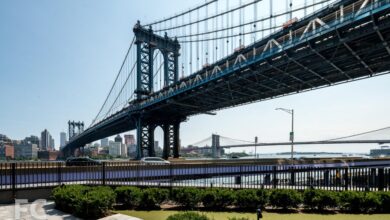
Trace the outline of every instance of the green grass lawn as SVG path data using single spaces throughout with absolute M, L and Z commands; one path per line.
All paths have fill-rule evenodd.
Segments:
M 366 215 L 360 214 L 307 214 L 297 213 L 289 214 L 269 213 L 265 212 L 267 213 L 263 213 L 263 219 L 266 220 L 323 220 L 361 220 L 390 220 L 390 214 L 375 214 L 371 215 L 365 214 Z M 179 211 L 144 211 L 123 210 L 119 211 L 115 211 L 115 212 L 140 218 L 146 220 L 165 220 L 169 216 L 178 212 Z M 256 220 L 256 214 L 254 213 L 223 212 L 201 212 L 207 215 L 210 219 L 219 220 L 228 220 L 228 217 L 246 217 L 252 220 Z

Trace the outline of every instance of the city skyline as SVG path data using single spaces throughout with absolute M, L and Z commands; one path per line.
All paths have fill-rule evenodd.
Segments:
M 146 23 L 162 17 L 159 13 L 145 13 L 147 6 L 160 3 L 150 0 L 134 6 L 130 2 L 120 1 L 109 4 L 103 1 L 70 3 L 64 2 L 56 4 L 44 0 L 39 7 L 27 1 L 23 6 L 13 7 L 14 2 L 1 2 L 4 7 L 0 7 L 0 23 L 5 29 L 5 33 L 0 37 L 4 50 L 0 50 L 0 63 L 1 79 L 8 82 L 0 88 L 0 97 L 4 102 L 13 104 L 1 110 L 0 125 L 0 133 L 6 135 L 12 139 L 22 139 L 29 134 L 39 134 L 43 126 L 57 135 L 66 130 L 68 120 L 85 121 L 87 126 L 96 114 L 113 81 L 133 34 L 132 28 L 137 19 L 141 18 L 141 22 Z M 273 110 L 279 107 L 294 108 L 296 112 L 296 140 L 318 140 L 339 137 L 390 126 L 390 117 L 387 113 L 390 107 L 381 103 L 390 98 L 390 76 L 385 75 L 364 80 L 252 104 L 219 111 L 216 116 L 202 115 L 192 117 L 181 126 L 181 143 L 185 146 L 206 138 L 213 133 L 244 140 L 252 140 L 257 135 L 260 141 L 287 141 L 290 127 L 288 115 Z M 321 146 L 302 147 L 298 146 L 297 150 L 363 152 L 367 152 L 378 145 L 361 145 L 357 146 Z M 164 3 L 158 11 L 164 11 L 164 16 L 168 16 L 201 2 L 172 1 L 176 8 Z M 264 152 L 289 151 L 287 147 L 263 148 Z M 156 131 L 156 140 L 163 144 L 161 128 Z M 26 88 L 35 92 L 26 92 Z

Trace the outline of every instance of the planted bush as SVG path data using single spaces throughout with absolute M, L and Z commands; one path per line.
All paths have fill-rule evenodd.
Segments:
M 373 211 L 380 210 L 381 206 L 381 199 L 378 193 L 376 192 L 365 192 L 363 198 L 362 207 L 361 207 L 363 212 L 371 212 Z
M 52 193 L 57 209 L 74 214 L 80 217 L 91 219 L 102 217 L 107 214 L 112 207 L 115 201 L 115 193 L 111 188 L 107 187 L 90 187 L 79 185 L 69 185 L 67 186 L 61 186 L 54 189 Z
M 225 208 L 228 206 L 233 204 L 235 200 L 235 193 L 233 190 L 223 189 L 207 189 L 202 193 L 202 197 L 201 200 L 205 208 Z
M 196 207 L 201 200 L 201 193 L 199 189 L 195 188 L 178 188 L 173 190 L 173 201 L 178 204 L 187 208 L 192 208 Z
M 167 220 L 209 220 L 209 219 L 206 215 L 193 212 L 182 212 L 184 213 L 179 213 L 172 215 L 167 218 Z
M 121 203 L 127 208 L 137 207 L 139 206 L 141 201 L 142 193 L 140 189 L 136 187 L 124 186 L 120 186 L 122 187 L 117 187 L 115 190 L 116 195 L 116 199 L 117 203 Z
M 159 208 L 161 204 L 162 203 L 167 199 L 169 194 L 168 190 L 165 189 L 153 188 L 142 189 L 141 200 L 139 206 L 141 208 L 148 209 L 152 209 Z
M 344 191 L 340 193 L 340 204 L 342 209 L 348 211 L 355 212 L 359 212 L 362 210 L 362 206 L 364 197 L 362 193 L 357 192 L 353 191 Z
M 238 190 L 236 193 L 236 203 L 235 201 L 236 206 L 246 209 L 253 209 L 258 207 L 262 207 L 267 203 L 268 197 L 266 191 L 262 190 L 246 189 L 242 189 L 244 190 Z
M 284 209 L 293 208 L 297 208 L 299 204 L 301 204 L 303 199 L 300 193 L 294 190 L 286 189 L 277 189 L 272 191 L 269 200 L 271 205 L 275 207 L 279 207 Z
M 339 203 L 339 200 L 338 193 L 331 191 L 309 189 L 304 191 L 303 196 L 304 204 L 312 209 L 315 209 L 324 210 L 324 208 L 333 208 L 338 207 Z
M 389 213 L 390 211 L 390 193 L 389 191 L 387 192 L 383 192 L 379 193 L 380 203 L 381 201 L 380 210 L 381 211 L 387 213 Z
M 92 219 L 101 217 L 106 215 L 112 207 L 115 201 L 115 194 L 112 189 L 108 187 L 104 187 L 100 186 L 101 187 L 91 187 L 79 201 L 76 206 L 76 215 L 82 217 Z
M 65 186 L 60 186 L 53 189 L 52 194 L 54 200 L 56 205 L 56 208 L 65 212 L 72 212 L 76 210 L 76 206 L 79 201 L 89 189 L 90 188 L 85 186 L 79 185 L 63 185 Z

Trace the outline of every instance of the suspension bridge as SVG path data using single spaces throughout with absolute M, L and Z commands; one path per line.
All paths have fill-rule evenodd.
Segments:
M 213 135 L 204 139 L 189 145 L 190 146 L 199 147 L 202 149 L 212 149 L 212 156 L 215 158 L 221 157 L 223 148 L 230 148 L 253 147 L 276 146 L 291 145 L 293 142 L 260 142 L 244 140 L 236 139 L 219 135 L 213 134 Z M 296 145 L 317 145 L 340 144 L 383 144 L 390 143 L 390 127 L 383 128 L 374 130 L 351 135 L 335 138 L 325 140 L 315 141 L 294 141 L 293 144 Z
M 164 131 L 163 157 L 179 157 L 180 145 L 180 123 L 186 121 L 188 117 L 200 114 L 214 114 L 214 111 L 260 101 L 266 100 L 386 74 L 390 71 L 390 49 L 388 44 L 390 37 L 390 0 L 374 0 L 302 1 L 300 5 L 290 0 L 279 1 L 285 3 L 285 10 L 275 11 L 275 1 L 257 0 L 239 1 L 237 5 L 232 5 L 233 1 L 212 0 L 183 12 L 145 25 L 138 20 L 133 29 L 134 36 L 121 67 L 107 96 L 93 121 L 87 129 L 78 129 L 82 132 L 72 132 L 69 142 L 62 150 L 65 155 L 70 155 L 86 144 L 112 135 L 136 129 L 137 133 L 137 157 L 154 156 L 154 129 L 160 125 Z M 267 14 L 263 13 L 265 8 L 269 8 Z

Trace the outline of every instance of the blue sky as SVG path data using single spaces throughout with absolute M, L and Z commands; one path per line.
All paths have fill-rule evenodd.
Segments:
M 89 124 L 101 106 L 116 75 L 132 37 L 132 28 L 137 19 L 148 22 L 179 12 L 203 1 L 168 0 L 164 1 L 154 0 L 135 1 L 117 0 L 113 1 L 71 0 L 40 0 L 36 1 L 2 0 L 0 4 L 0 101 L 0 133 L 5 134 L 13 139 L 21 139 L 32 134 L 39 135 L 42 130 L 48 129 L 59 144 L 59 132 L 67 130 L 67 120 L 81 120 Z M 390 98 L 390 76 L 386 75 L 351 83 L 221 111 L 217 112 L 217 116 L 204 115 L 192 117 L 189 121 L 182 124 L 181 139 L 184 145 L 190 144 L 209 136 L 214 132 L 229 137 L 253 141 L 253 136 L 259 136 L 260 141 L 287 141 L 290 124 L 289 114 L 273 110 L 277 107 L 294 108 L 296 112 L 296 140 L 314 140 L 332 138 L 390 126 L 390 106 L 387 102 Z M 318 146 L 296 147 L 301 151 L 321 150 L 335 152 L 366 152 L 377 145 L 354 146 Z M 289 151 L 288 147 L 266 147 L 260 152 Z M 162 137 L 158 130 L 157 139 Z

